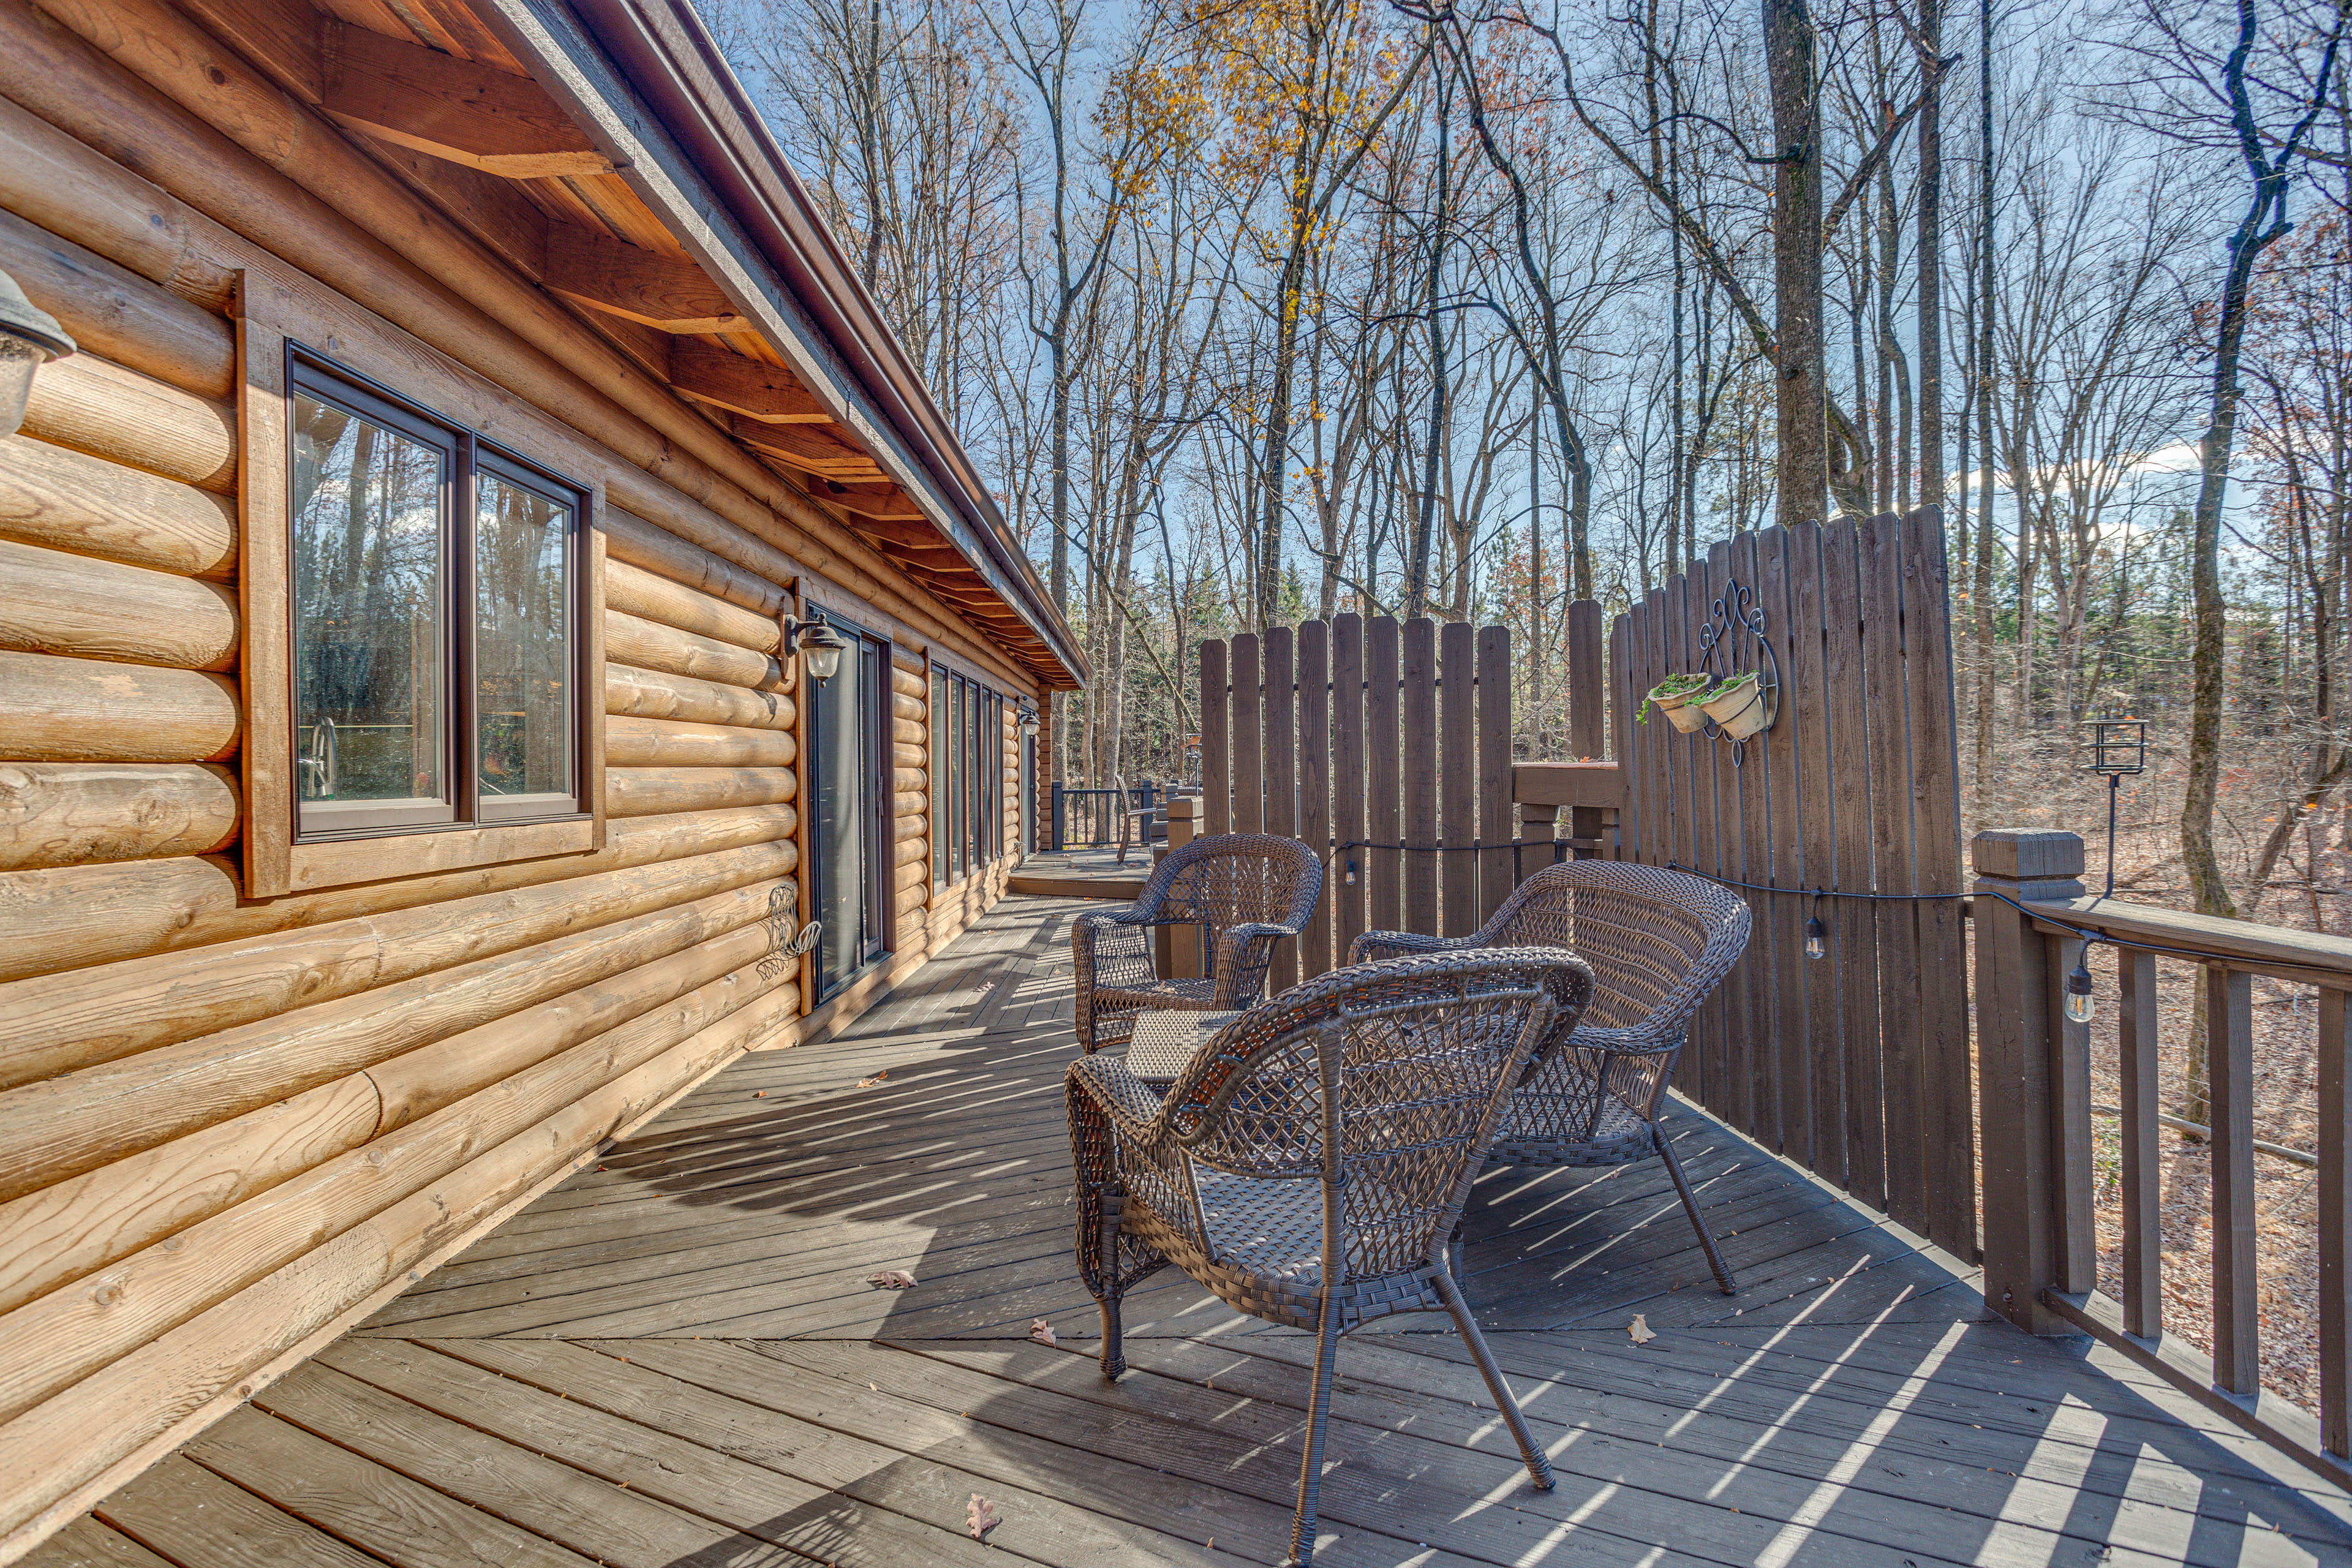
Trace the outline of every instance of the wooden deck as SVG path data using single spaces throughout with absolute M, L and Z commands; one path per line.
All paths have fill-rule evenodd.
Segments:
M 1013 898 L 836 1040 L 745 1059 L 36 1552 L 35 1564 L 707 1565 L 823 1563 L 894 1568 L 1022 1560 L 1057 1565 L 1230 1564 L 1279 1561 L 1295 1481 L 1309 1338 L 1237 1319 L 1171 1270 L 1129 1300 L 1131 1374 L 1108 1388 L 1092 1365 L 1095 1311 L 1074 1279 L 1060 1071 L 1073 1051 L 1066 924 L 1080 901 Z M 1471 1215 L 1468 1289 L 1559 1473 L 1551 1494 L 1532 1492 L 1472 1366 L 1441 1317 L 1403 1320 L 1342 1347 L 1318 1564 L 2352 1564 L 2352 1502 L 2198 1413 L 2116 1358 L 1989 1322 L 1972 1280 L 1686 1108 L 1672 1124 L 1744 1289 L 1717 1294 L 1660 1169 L 1488 1174 Z M 963 1529 L 974 1493 L 1002 1518 L 983 1546 Z M 920 1283 L 894 1293 L 864 1283 L 878 1268 L 908 1269 Z M 1638 1311 L 1658 1337 L 1637 1347 L 1626 1331 Z M 1060 1348 L 1028 1340 L 1042 1316 Z

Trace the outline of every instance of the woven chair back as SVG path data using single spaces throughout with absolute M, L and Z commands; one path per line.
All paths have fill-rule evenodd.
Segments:
M 1230 834 L 1199 837 L 1171 852 L 1155 870 L 1137 903 L 1160 921 L 1204 927 L 1203 961 L 1211 963 L 1223 931 L 1236 925 L 1264 922 L 1302 928 L 1320 889 L 1320 864 L 1302 841 L 1270 835 Z
M 1717 984 L 1743 948 L 1750 918 L 1745 904 L 1724 887 L 1684 873 L 1633 863 L 1593 860 L 1547 867 L 1517 889 L 1479 935 L 1487 945 L 1565 947 L 1587 960 L 1595 974 L 1595 991 L 1582 1021 L 1586 1028 L 1678 1027 Z
M 1488 949 L 1472 952 L 1391 960 L 1329 971 L 1248 1012 L 1221 1035 L 1222 1048 L 1197 1058 L 1170 1089 L 1171 1126 L 1197 1162 L 1218 1170 L 1257 1178 L 1321 1176 L 1340 1204 L 1347 1246 L 1343 1280 L 1380 1278 L 1420 1266 L 1459 1215 L 1510 1092 L 1535 1065 L 1538 1053 L 1565 1037 L 1592 994 L 1592 973 L 1575 954 L 1555 949 Z

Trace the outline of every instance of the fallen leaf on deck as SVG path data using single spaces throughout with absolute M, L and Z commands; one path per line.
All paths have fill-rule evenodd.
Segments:
M 874 1288 L 887 1289 L 903 1289 L 914 1287 L 918 1281 L 909 1272 L 899 1269 L 886 1269 L 868 1276 L 866 1282 Z
M 992 1505 L 977 1493 L 971 1494 L 968 1510 L 968 1531 L 973 1540 L 984 1542 L 988 1532 L 1000 1522 Z
M 1048 1320 L 1042 1318 L 1033 1319 L 1029 1331 L 1029 1338 L 1035 1342 L 1049 1346 L 1057 1345 L 1057 1338 Z
M 1646 1343 L 1658 1336 L 1647 1325 L 1643 1315 L 1636 1313 L 1627 1331 L 1633 1342 L 1638 1345 Z
M 872 1076 L 857 1080 L 856 1087 L 862 1088 L 871 1087 L 886 1081 L 889 1076 L 888 1070 L 885 1069 Z
M 765 1091 L 755 1091 L 751 1097 L 754 1098 L 765 1098 Z

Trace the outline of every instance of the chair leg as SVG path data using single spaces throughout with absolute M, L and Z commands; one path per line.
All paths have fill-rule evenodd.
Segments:
M 1533 1485 L 1539 1490 L 1551 1490 L 1555 1480 L 1547 1457 L 1537 1442 L 1449 1269 L 1442 1265 L 1435 1269 L 1440 1292 L 1462 1338 L 1468 1346 L 1496 1404 L 1521 1452 Z
M 1664 1136 L 1662 1130 L 1654 1121 L 1652 1131 L 1654 1145 L 1666 1164 L 1688 1217 L 1696 1234 L 1719 1288 L 1726 1296 L 1736 1293 L 1736 1279 L 1702 1217 L 1693 1191 L 1668 1141 Z
M 1121 1313 L 1121 1294 L 1115 1283 L 1098 1300 L 1101 1321 L 1102 1348 L 1099 1360 L 1102 1374 L 1107 1382 L 1116 1383 L 1128 1368 L 1123 1356 Z
M 1125 1196 L 1123 1189 L 1110 1189 L 1104 1194 L 1104 1210 L 1099 1235 L 1103 1269 L 1097 1300 L 1101 1321 L 1100 1370 L 1107 1382 L 1116 1383 L 1128 1368 L 1123 1354 L 1122 1300 L 1123 1289 L 1120 1274 L 1118 1239 Z
M 1339 1339 L 1336 1304 L 1327 1300 L 1324 1305 L 1312 1377 L 1307 1427 L 1291 1545 L 1283 1568 L 1305 1568 L 1311 1561 L 1317 1537 L 1320 1473 Z

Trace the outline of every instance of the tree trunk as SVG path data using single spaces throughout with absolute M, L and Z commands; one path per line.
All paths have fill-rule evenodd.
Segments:
M 1942 377 L 1941 256 L 1942 182 L 1940 136 L 1940 89 L 1943 73 L 1940 58 L 1941 0 L 1921 0 L 1919 25 L 1923 100 L 1916 118 L 1917 158 L 1917 341 L 1918 494 L 1923 504 L 1946 505 L 1942 418 Z
M 1777 362 L 1777 520 L 1790 528 L 1826 516 L 1830 480 L 1822 317 L 1822 204 L 1815 42 L 1806 0 L 1764 0 L 1763 18 L 1776 154 L 1773 210 Z

